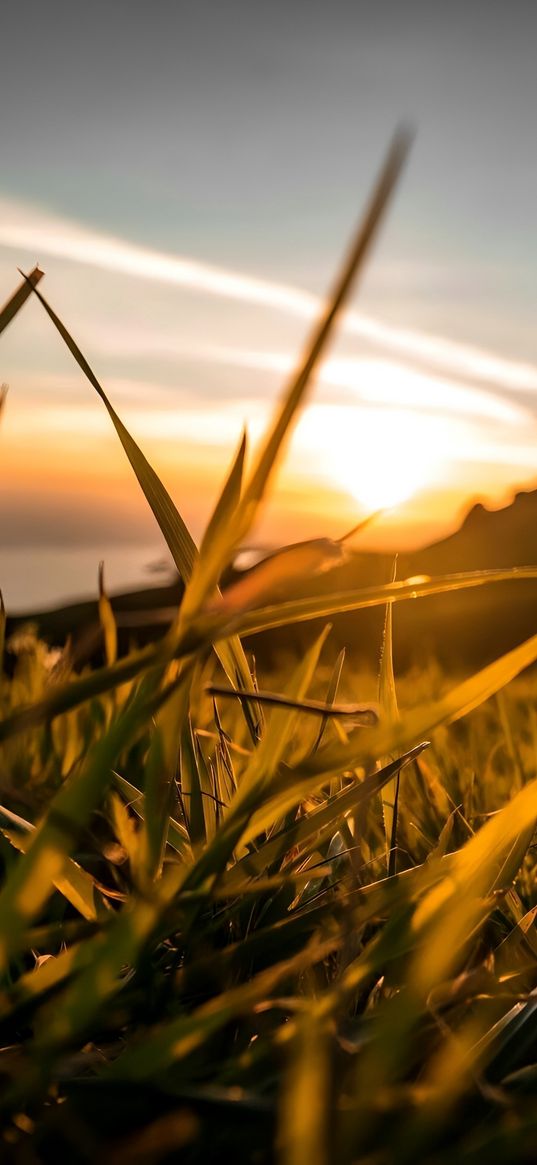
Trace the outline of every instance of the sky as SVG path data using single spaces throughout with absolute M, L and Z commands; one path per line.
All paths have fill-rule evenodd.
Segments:
M 3 123 L 0 180 L 0 302 L 12 293 L 22 269 L 39 262 L 46 273 L 41 288 L 76 338 L 117 408 L 170 490 L 194 535 L 199 538 L 245 423 L 255 444 L 303 348 L 309 328 L 342 258 L 396 124 L 409 120 L 417 134 L 405 172 L 346 318 L 321 370 L 253 541 L 273 543 L 342 532 L 370 510 L 386 508 L 364 537 L 363 546 L 393 549 L 421 545 L 452 530 L 475 498 L 503 505 L 517 488 L 537 485 L 537 359 L 534 324 L 537 287 L 537 166 L 534 147 L 536 8 L 530 0 L 437 3 L 346 0 L 218 0 L 92 3 L 28 0 L 4 12 L 0 90 Z M 1 337 L 0 379 L 10 387 L 0 434 L 0 582 L 13 609 L 44 595 L 47 601 L 95 588 L 92 563 L 105 556 L 114 583 L 136 581 L 144 564 L 163 553 L 159 535 L 101 405 L 34 299 Z

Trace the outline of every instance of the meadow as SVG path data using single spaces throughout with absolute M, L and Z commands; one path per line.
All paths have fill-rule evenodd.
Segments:
M 255 522 L 279 457 L 386 209 L 407 150 L 406 138 L 396 139 L 327 306 L 260 448 L 248 459 L 244 435 L 199 548 L 153 469 L 126 429 L 77 344 L 41 293 L 39 270 L 25 278 L 0 315 L 1 331 L 35 294 L 106 409 L 186 587 L 176 617 L 161 640 L 119 654 L 114 613 L 101 575 L 99 606 L 104 656 L 101 666 L 74 667 L 69 646 L 53 651 L 29 626 L 10 641 L 0 685 L 1 888 L 0 893 L 1 1159 L 10 1162 L 212 1162 L 228 1155 L 261 1165 L 391 1164 L 534 1160 L 537 1128 L 536 915 L 537 735 L 537 634 L 470 676 L 450 679 L 435 665 L 399 678 L 393 673 L 392 632 L 400 603 L 537 576 L 537 567 L 394 581 L 375 587 L 308 595 L 303 580 L 338 559 L 338 545 L 324 538 L 278 554 L 243 583 L 220 593 L 218 583 Z M 330 649 L 330 618 L 369 608 L 384 615 L 378 673 L 363 674 Z M 259 633 L 321 619 L 325 625 L 299 656 L 264 665 L 245 649 Z

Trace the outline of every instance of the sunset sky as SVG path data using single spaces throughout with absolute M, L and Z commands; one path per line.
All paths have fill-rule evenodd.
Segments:
M 537 295 L 537 165 L 535 147 L 537 9 L 531 0 L 436 3 L 345 0 L 210 0 L 75 4 L 31 1 L 3 13 L 1 91 L 3 127 L 0 178 L 0 302 L 18 283 L 17 267 L 44 267 L 43 292 L 72 331 L 119 412 L 168 486 L 197 538 L 245 422 L 254 441 L 300 352 L 323 293 L 329 286 L 397 122 L 410 119 L 418 131 L 407 169 L 336 345 L 330 350 L 255 539 L 271 543 L 342 532 L 372 508 L 394 505 L 363 539 L 364 547 L 420 545 L 453 529 L 472 500 L 507 501 L 514 487 L 537 484 L 537 356 L 534 318 Z M 163 552 L 158 533 L 101 405 L 36 302 L 28 303 L 1 339 L 0 380 L 10 385 L 0 436 L 0 583 L 13 609 L 35 601 L 32 577 L 46 601 L 92 591 L 99 557 L 110 563 L 112 583 L 136 582 L 145 563 Z

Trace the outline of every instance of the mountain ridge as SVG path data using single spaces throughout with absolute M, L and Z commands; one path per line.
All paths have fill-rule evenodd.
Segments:
M 448 669 L 457 669 L 484 664 L 537 632 L 537 581 L 513 581 L 396 604 L 394 611 L 394 644 L 400 667 L 408 667 L 416 660 L 434 656 Z M 490 510 L 480 501 L 471 506 L 457 531 L 417 551 L 399 553 L 397 560 L 397 578 L 419 575 L 435 576 L 476 570 L 537 564 L 537 490 L 519 490 L 508 505 Z M 133 634 L 143 643 L 159 635 L 169 622 L 181 596 L 181 583 L 176 579 L 168 585 L 110 595 L 125 645 Z M 97 601 L 91 599 L 50 610 L 8 618 L 8 636 L 29 621 L 36 624 L 40 634 L 50 643 L 58 646 L 72 634 L 83 659 L 99 651 L 98 612 Z M 375 586 L 390 581 L 395 553 L 355 550 L 344 563 L 326 574 L 310 576 L 307 593 L 313 594 Z M 371 662 L 377 658 L 382 633 L 383 607 L 334 617 L 333 641 L 347 646 L 352 653 Z M 255 637 L 256 654 L 264 649 L 272 654 L 292 642 L 302 644 L 312 625 L 305 624 L 300 628 L 282 629 L 268 638 Z M 245 575 L 230 571 L 226 582 Z

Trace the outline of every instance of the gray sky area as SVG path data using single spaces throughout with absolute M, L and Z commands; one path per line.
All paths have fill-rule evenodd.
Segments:
M 532 356 L 531 321 L 537 285 L 535 212 L 537 193 L 535 146 L 537 7 L 531 0 L 471 0 L 461 3 L 318 0 L 221 0 L 73 3 L 51 0 L 4 7 L 0 88 L 3 113 L 1 191 L 141 242 L 321 290 L 396 121 L 411 118 L 419 132 L 409 172 L 381 246 L 396 274 L 388 289 L 371 275 L 368 296 L 394 318 L 456 333 L 477 343 L 516 344 L 518 355 Z
M 385 326 L 447 341 L 456 349 L 454 358 L 433 360 L 434 372 L 453 384 L 453 402 L 461 384 L 488 395 L 484 415 L 500 401 L 515 409 L 500 476 L 502 488 L 529 478 L 537 399 L 537 360 L 534 319 L 537 295 L 537 165 L 535 147 L 537 5 L 531 0 L 428 1 L 274 0 L 165 0 L 80 3 L 30 0 L 3 10 L 0 73 L 2 140 L 0 180 L 0 301 L 13 289 L 17 265 L 40 261 L 47 271 L 44 287 L 106 379 L 115 401 L 142 437 L 158 437 L 139 411 L 140 401 L 157 413 L 184 408 L 193 451 L 199 438 L 193 411 L 228 406 L 232 432 L 257 404 L 275 397 L 284 360 L 295 357 L 305 331 L 305 315 L 257 306 L 212 289 L 208 294 L 157 266 L 180 257 L 256 280 L 323 295 L 396 125 L 406 119 L 418 131 L 411 158 L 357 300 L 357 310 Z M 31 424 L 46 397 L 66 429 L 79 434 L 82 463 L 87 410 L 96 409 L 33 303 L 3 338 L 0 378 L 11 383 L 4 438 L 21 459 L 23 421 L 31 444 Z M 52 483 L 45 517 L 11 472 L 0 484 L 11 505 L 0 521 L 0 537 L 16 545 L 54 535 L 63 545 L 75 537 L 64 485 Z M 339 343 L 342 356 L 399 359 L 419 374 L 431 366 L 418 347 L 348 335 Z M 471 439 L 451 452 L 452 462 L 466 466 L 454 504 L 483 485 L 472 469 Z M 463 354 L 468 345 L 511 367 L 476 373 Z M 483 427 L 488 445 L 480 455 L 493 482 L 501 432 Z M 338 371 L 322 398 L 343 401 L 351 390 Z M 112 236 L 126 252 L 99 259 L 101 242 Z M 403 380 L 398 391 L 401 407 L 416 409 Z M 85 258 L 72 232 L 85 232 Z M 144 262 L 147 254 L 158 257 L 156 272 Z M 188 497 L 194 528 L 201 517 Z M 95 529 L 85 498 L 87 529 Z M 227 458 L 234 441 L 221 439 Z M 134 509 L 124 529 L 137 526 Z

